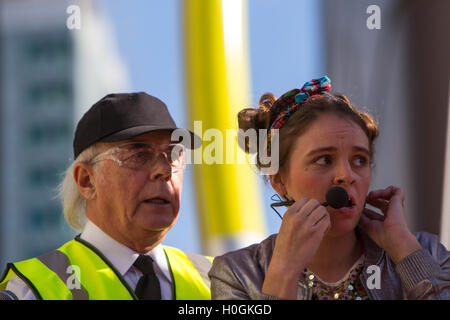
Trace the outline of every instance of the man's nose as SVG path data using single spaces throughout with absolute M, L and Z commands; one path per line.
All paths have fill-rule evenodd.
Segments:
M 161 152 L 158 156 L 157 158 L 152 165 L 150 170 L 151 170 L 150 177 L 152 180 L 161 179 L 165 179 L 163 180 L 169 179 L 172 175 L 172 171 L 173 169 L 169 161 L 168 157 L 166 153 Z

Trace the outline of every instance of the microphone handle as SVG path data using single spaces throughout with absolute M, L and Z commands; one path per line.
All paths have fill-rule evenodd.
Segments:
M 288 207 L 292 205 L 292 204 L 296 202 L 294 200 L 290 200 L 288 201 L 284 201 L 276 203 L 271 204 L 272 207 L 277 207 L 284 206 Z M 320 205 L 327 207 L 329 204 L 326 202 L 324 202 Z

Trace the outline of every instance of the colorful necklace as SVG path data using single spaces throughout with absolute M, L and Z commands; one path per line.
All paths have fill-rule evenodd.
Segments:
M 311 271 L 305 269 L 304 277 L 308 287 L 312 289 L 312 300 L 364 300 L 369 298 L 360 280 L 360 275 L 363 269 L 364 263 L 363 265 L 364 259 L 362 255 L 361 257 L 355 264 L 342 280 L 334 283 L 327 283 L 321 279 Z
M 359 239 L 362 251 L 362 255 L 361 256 L 350 269 L 348 273 L 339 281 L 334 283 L 329 283 L 321 279 L 311 271 L 306 268 L 303 274 L 305 281 L 308 287 L 312 289 L 312 300 L 365 300 L 369 299 L 364 287 L 360 280 L 360 276 L 364 266 L 364 262 L 366 255 L 364 246 L 361 240 Z

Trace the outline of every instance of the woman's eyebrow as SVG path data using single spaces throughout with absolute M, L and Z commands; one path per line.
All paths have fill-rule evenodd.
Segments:
M 338 149 L 335 147 L 331 147 L 332 146 L 328 147 L 324 147 L 315 149 L 308 152 L 307 156 L 311 156 L 317 153 L 326 152 L 334 152 Z
M 330 146 L 331 147 L 323 147 L 312 150 L 307 154 L 308 157 L 318 153 L 327 152 L 336 152 L 338 148 L 334 147 Z M 364 147 L 358 146 L 354 146 L 352 149 L 353 151 L 366 153 L 369 157 L 370 155 L 370 153 L 368 149 Z
M 370 155 L 370 153 L 368 149 L 364 147 L 359 146 L 355 146 L 352 148 L 354 151 L 366 153 L 369 157 Z

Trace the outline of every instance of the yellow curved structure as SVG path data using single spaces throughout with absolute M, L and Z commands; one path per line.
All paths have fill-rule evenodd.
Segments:
M 194 131 L 203 138 L 203 147 L 194 151 L 194 161 L 203 163 L 193 165 L 202 242 L 204 251 L 207 255 L 217 255 L 261 240 L 266 234 L 265 219 L 257 173 L 247 164 L 239 164 L 239 159 L 245 158 L 242 150 L 237 147 L 236 137 L 231 134 L 237 130 L 237 112 L 250 104 L 250 92 L 246 24 L 246 0 L 184 0 L 184 38 L 186 95 L 188 103 L 190 120 L 194 125 Z

